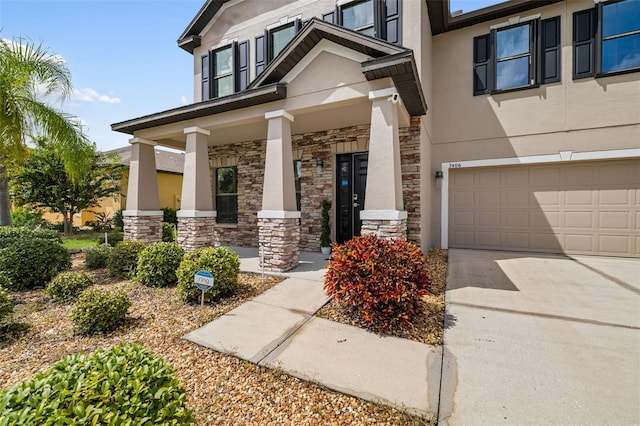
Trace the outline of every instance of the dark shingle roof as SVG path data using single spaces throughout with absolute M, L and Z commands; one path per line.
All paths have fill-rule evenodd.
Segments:
M 158 172 L 166 172 L 170 173 L 183 174 L 184 168 L 184 154 L 167 151 L 163 150 L 155 149 L 156 168 Z M 131 155 L 131 146 L 127 146 L 104 152 L 107 154 L 116 154 L 120 159 L 119 163 L 126 166 L 129 166 Z

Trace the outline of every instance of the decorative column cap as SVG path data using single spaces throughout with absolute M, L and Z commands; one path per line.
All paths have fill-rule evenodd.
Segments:
M 217 211 L 195 210 L 178 210 L 176 214 L 178 218 L 203 218 L 210 217 L 214 218 L 217 217 Z
M 360 220 L 396 220 L 407 219 L 408 215 L 407 211 L 393 210 L 362 210 L 360 213 Z
M 287 119 L 292 122 L 294 122 L 294 116 L 293 116 L 282 109 L 278 110 L 272 111 L 265 113 L 265 119 L 269 120 L 270 119 L 283 117 Z
M 192 126 L 194 127 L 189 127 L 184 129 L 184 134 L 186 134 L 199 133 L 204 135 L 209 136 L 211 132 L 210 131 L 197 126 Z
M 136 137 L 129 139 L 129 143 L 133 145 L 134 144 L 144 144 L 152 146 L 154 146 L 158 145 L 157 142 L 141 138 L 137 137 Z
M 262 210 L 257 212 L 257 217 L 260 219 L 297 219 L 301 218 L 301 211 L 289 211 L 267 210 Z
M 125 210 L 122 212 L 122 216 L 131 217 L 142 217 L 163 216 L 163 211 L 159 210 Z

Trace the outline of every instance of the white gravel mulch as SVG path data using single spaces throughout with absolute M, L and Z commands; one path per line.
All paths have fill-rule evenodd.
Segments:
M 448 251 L 443 249 L 434 249 L 429 252 L 427 263 L 432 282 L 430 294 L 423 299 L 423 306 L 424 312 L 413 319 L 412 325 L 401 328 L 390 329 L 387 334 L 393 336 L 412 340 L 431 345 L 439 346 L 443 345 L 444 325 L 446 278 L 448 255 Z M 341 306 L 332 300 L 315 315 L 320 317 L 342 323 L 359 327 L 377 334 L 377 328 L 363 320 L 356 311 L 349 307 Z
M 126 289 L 132 302 L 127 324 L 109 335 L 86 337 L 75 335 L 69 316 L 72 305 L 58 305 L 50 303 L 48 297 L 40 290 L 13 292 L 11 297 L 23 308 L 15 314 L 15 321 L 32 324 L 30 330 L 21 336 L 0 344 L 0 389 L 33 377 L 36 372 L 46 370 L 50 365 L 71 354 L 92 352 L 99 348 L 110 348 L 122 342 L 138 342 L 157 355 L 162 357 L 175 368 L 179 379 L 187 391 L 188 405 L 201 425 L 407 425 L 429 424 L 427 420 L 410 416 L 390 407 L 379 405 L 327 390 L 315 384 L 299 380 L 280 371 L 263 368 L 231 356 L 218 353 L 181 339 L 183 335 L 211 321 L 278 283 L 281 279 L 268 277 L 263 284 L 259 276 L 240 274 L 240 290 L 235 295 L 212 306 L 203 307 L 184 304 L 179 297 L 175 288 L 159 289 L 146 287 L 134 282 L 109 279 L 104 270 L 93 271 L 99 288 Z M 81 269 L 83 254 L 74 255 L 74 269 Z

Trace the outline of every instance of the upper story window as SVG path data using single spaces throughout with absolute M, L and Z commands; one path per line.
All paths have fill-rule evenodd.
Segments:
M 576 12 L 573 16 L 573 75 L 574 79 L 628 72 L 640 71 L 640 0 L 614 0 L 600 3 L 594 8 Z
M 376 35 L 375 23 L 376 21 L 375 17 L 374 0 L 364 0 L 366 1 L 355 2 L 342 6 L 341 11 L 341 17 L 343 26 L 373 37 Z
M 229 95 L 235 92 L 235 84 L 233 76 L 234 70 L 234 58 L 232 44 L 223 48 L 215 50 L 213 53 L 213 61 L 214 65 L 213 76 L 213 83 L 214 93 L 213 97 L 220 97 Z
M 602 4 L 602 37 L 601 72 L 605 73 L 640 68 L 640 0 L 625 0 L 616 2 Z
M 493 29 L 490 34 L 474 37 L 474 51 L 473 62 L 474 66 L 473 83 L 473 91 L 474 95 L 533 87 L 543 84 L 560 81 L 560 17 L 541 20 L 537 19 L 511 26 Z
M 294 21 L 290 23 L 285 25 L 269 31 L 269 56 L 270 60 L 276 57 L 295 35 L 297 31 L 296 30 L 296 26 Z
M 218 48 L 201 57 L 202 83 L 202 101 L 225 96 L 241 91 L 245 89 L 249 82 L 249 42 L 245 41 L 241 43 L 234 42 Z

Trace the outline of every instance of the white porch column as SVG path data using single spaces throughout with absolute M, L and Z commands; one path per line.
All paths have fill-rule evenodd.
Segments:
M 162 222 L 163 214 L 160 210 L 155 158 L 155 142 L 137 138 L 130 139 L 131 148 L 126 205 L 127 209 L 123 211 L 124 237 L 129 240 L 140 240 L 149 243 L 161 241 L 162 237 Z
M 390 88 L 369 92 L 369 98 L 372 102 L 371 120 L 365 207 L 360 216 L 362 223 L 361 234 L 375 233 L 382 238 L 399 238 L 406 239 L 407 214 L 403 206 L 401 162 L 400 157 L 398 114 L 399 96 L 395 88 Z
M 202 247 L 213 246 L 215 242 L 215 223 L 216 213 L 213 209 L 212 188 L 209 164 L 208 145 L 208 138 L 210 131 L 197 127 L 184 128 L 186 139 L 185 157 L 181 198 L 181 208 L 178 212 L 178 243 L 187 251 L 192 251 Z
M 268 120 L 268 131 L 263 189 L 262 210 L 258 212 L 259 239 L 261 252 L 260 256 L 264 261 L 265 268 L 276 271 L 287 271 L 297 266 L 299 261 L 299 251 L 300 229 L 298 221 L 301 215 L 296 208 L 295 187 L 293 169 L 293 161 L 291 135 L 291 127 L 294 117 L 283 110 L 279 110 L 266 113 L 264 118 Z

